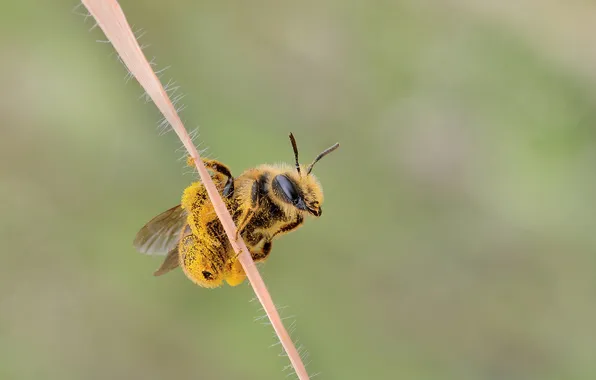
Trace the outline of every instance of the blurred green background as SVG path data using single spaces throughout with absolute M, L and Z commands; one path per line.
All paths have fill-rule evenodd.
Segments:
M 161 68 L 171 65 L 163 80 L 175 79 L 185 93 L 183 118 L 189 130 L 199 126 L 201 147 L 239 173 L 258 164 L 293 160 L 287 132 L 295 132 L 304 162 L 338 140 L 343 146 L 315 168 L 327 194 L 322 218 L 275 242 L 272 257 L 260 270 L 296 339 L 309 354 L 308 370 L 322 379 L 541 379 L 596 379 L 596 128 L 596 4 L 587 1 L 545 2 L 534 0 L 508 1 L 496 4 L 475 0 L 455 0 L 446 2 L 337 0 L 323 1 L 125 1 L 121 3 L 130 23 L 148 32 L 140 41 Z M 151 274 L 162 261 L 135 252 L 131 242 L 138 229 L 154 215 L 178 203 L 183 188 L 196 178 L 179 158 L 183 156 L 175 134 L 158 135 L 159 114 L 153 105 L 144 103 L 136 81 L 124 82 L 125 72 L 109 45 L 94 42 L 105 37 L 72 11 L 76 0 L 45 1 L 0 1 L 0 242 L 0 379 L 284 379 L 289 372 L 270 329 L 257 319 L 263 315 L 249 285 L 208 290 L 196 287 L 178 271 L 156 279 Z

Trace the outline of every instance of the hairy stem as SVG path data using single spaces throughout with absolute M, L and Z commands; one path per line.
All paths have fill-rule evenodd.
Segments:
M 203 163 L 198 152 L 161 83 L 142 52 L 121 8 L 116 0 L 81 0 L 114 47 L 130 72 L 142 86 L 169 123 L 180 139 L 195 163 L 202 182 L 206 189 L 216 212 L 235 252 L 239 254 L 239 259 L 247 275 L 248 279 L 265 311 L 296 373 L 301 380 L 309 378 L 308 374 L 298 352 L 294 346 L 288 333 L 283 325 L 281 318 L 242 238 L 235 239 L 236 227 L 208 172 Z

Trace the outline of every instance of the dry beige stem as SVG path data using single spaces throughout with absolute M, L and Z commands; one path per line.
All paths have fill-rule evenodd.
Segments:
M 261 303 L 276 333 L 280 340 L 299 379 L 308 379 L 309 377 L 304 365 L 285 328 L 263 281 L 257 269 L 245 244 L 241 238 L 235 240 L 236 227 L 198 153 L 165 90 L 142 52 L 121 8 L 116 0 L 81 0 L 114 47 L 129 70 L 139 82 L 170 124 L 195 162 L 201 179 L 207 191 L 211 201 L 235 252 L 239 253 L 239 259 L 244 269 L 257 297 Z

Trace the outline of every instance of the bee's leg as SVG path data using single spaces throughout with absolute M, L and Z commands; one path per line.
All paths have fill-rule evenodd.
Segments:
M 271 251 L 272 247 L 272 241 L 269 239 L 266 240 L 265 239 L 262 248 L 260 252 L 251 252 L 252 259 L 256 262 L 261 262 L 265 261 L 268 257 Z
M 254 181 L 251 190 L 251 203 L 250 207 L 243 210 L 239 218 L 240 221 L 237 229 L 235 238 L 237 239 L 242 233 L 251 220 L 259 206 L 259 188 L 258 190 L 259 185 L 258 181 Z
M 227 283 L 231 286 L 236 286 L 243 282 L 246 277 L 246 275 L 240 262 L 237 258 L 238 254 L 235 254 L 233 258 L 229 260 L 226 266 L 227 272 L 225 279 Z M 266 260 L 271 250 L 272 244 L 270 240 L 264 240 L 264 242 L 260 252 L 250 252 L 251 256 L 255 262 L 262 262 Z
M 292 231 L 299 227 L 304 221 L 304 219 L 302 215 L 298 214 L 295 220 L 289 223 L 282 226 L 279 230 L 274 233 L 271 237 L 272 238 L 278 235 L 287 233 Z
M 226 197 L 230 197 L 234 192 L 234 179 L 229 168 L 224 164 L 216 160 L 204 159 L 203 158 L 203 162 L 206 167 L 214 172 L 217 179 L 225 183 L 222 196 Z M 194 161 L 190 155 L 187 159 L 187 164 L 190 166 L 194 166 Z
M 228 262 L 226 266 L 227 272 L 225 280 L 230 286 L 236 286 L 242 283 L 246 277 L 246 275 L 240 262 L 235 259 L 233 259 Z
M 188 235 L 183 238 L 179 245 L 180 264 L 186 276 L 198 285 L 203 287 L 212 288 L 220 286 L 223 280 L 225 268 L 225 264 L 221 254 L 207 245 L 201 243 L 195 235 Z
M 261 239 L 257 244 L 257 246 L 263 242 L 260 251 L 251 252 L 251 256 L 255 262 L 261 262 L 265 261 L 268 257 L 271 251 L 272 247 L 272 240 L 276 235 L 287 233 L 297 228 L 302 224 L 304 220 L 302 216 L 298 213 L 297 219 L 283 226 L 270 237 Z
M 235 238 L 238 239 L 238 238 L 246 227 L 254 215 L 254 211 L 250 208 L 246 208 L 242 213 L 240 217 L 240 222 L 238 225 Z
M 218 161 L 214 160 L 204 160 L 205 166 L 214 171 L 218 176 L 222 177 L 222 183 L 224 178 L 226 179 L 225 184 L 222 195 L 225 197 L 231 197 L 234 193 L 234 179 L 229 168 L 224 164 Z

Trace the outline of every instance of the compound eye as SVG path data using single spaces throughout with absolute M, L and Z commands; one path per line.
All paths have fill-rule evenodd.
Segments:
M 273 181 L 273 185 L 282 191 L 288 201 L 296 205 L 300 202 L 300 197 L 298 192 L 293 182 L 283 175 L 277 175 Z

